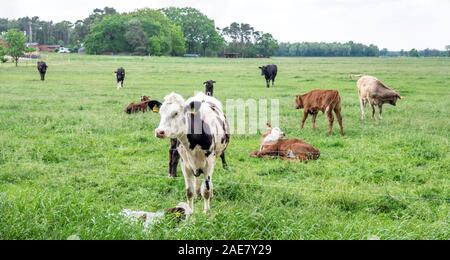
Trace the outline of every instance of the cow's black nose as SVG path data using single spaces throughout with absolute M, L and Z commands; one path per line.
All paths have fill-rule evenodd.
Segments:
M 156 131 L 156 136 L 159 138 L 164 138 L 165 136 L 165 131 L 159 130 Z

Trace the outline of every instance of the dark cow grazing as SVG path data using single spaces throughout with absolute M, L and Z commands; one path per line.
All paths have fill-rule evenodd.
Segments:
M 115 72 L 117 81 L 117 89 L 123 88 L 125 77 L 125 69 L 122 67 L 118 68 Z
M 228 122 L 223 112 L 221 103 L 216 99 L 200 93 L 186 101 L 178 94 L 172 93 L 166 97 L 164 102 L 160 110 L 161 120 L 160 124 L 155 131 L 156 138 L 164 138 L 177 139 L 179 144 L 177 149 L 182 159 L 181 164 L 186 186 L 186 194 L 189 206 L 194 210 L 194 196 L 201 194 L 204 200 L 204 212 L 208 213 L 210 209 L 210 201 L 213 196 L 213 174 L 215 166 L 216 157 L 223 154 L 227 147 L 230 139 Z M 200 178 L 203 174 L 205 179 Z
M 251 154 L 251 157 L 259 158 L 268 157 L 278 157 L 289 160 L 297 160 L 301 161 L 316 160 L 320 157 L 320 151 L 309 144 L 301 140 L 297 139 L 285 139 L 284 133 L 278 128 L 272 128 L 270 124 L 268 124 L 268 132 L 264 134 L 261 147 L 259 151 L 256 151 Z
M 141 112 L 145 113 L 149 109 L 156 113 L 158 113 L 160 108 L 162 104 L 158 101 L 154 101 L 152 100 L 147 96 L 142 96 L 141 98 L 141 102 L 137 103 L 132 103 L 127 106 L 124 111 L 128 114 L 131 114 Z
M 364 120 L 365 118 L 365 108 L 369 102 L 372 107 L 373 112 L 372 116 L 375 120 L 375 114 L 376 112 L 375 107 L 378 106 L 379 110 L 379 119 L 383 119 L 382 118 L 383 105 L 387 103 L 393 106 L 396 106 L 398 100 L 401 100 L 402 98 L 399 93 L 389 88 L 379 80 L 377 78 L 369 76 L 363 76 L 358 80 L 357 84 L 360 101 L 361 111 L 361 119 Z
M 328 133 L 331 135 L 333 131 L 333 125 L 334 121 L 333 110 L 339 122 L 340 130 L 340 134 L 344 136 L 343 121 L 341 111 L 341 98 L 338 91 L 332 90 L 314 90 L 304 95 L 296 96 L 297 109 L 304 109 L 304 116 L 301 125 L 302 130 L 306 121 L 308 117 L 308 115 L 312 115 L 312 121 L 314 131 L 316 128 L 316 119 L 319 112 L 326 113 L 328 117 L 329 122 Z
M 262 66 L 264 67 L 259 67 L 261 70 L 261 75 L 265 77 L 267 85 L 267 88 L 270 88 L 270 81 L 272 81 L 272 86 L 274 86 L 275 80 L 277 76 L 278 69 L 277 66 L 272 64 L 273 65 Z
M 37 68 L 40 74 L 41 80 L 44 81 L 45 79 L 45 77 L 48 67 L 46 63 L 42 61 L 38 61 L 40 62 L 37 62 Z
M 203 83 L 203 84 L 205 87 L 205 94 L 208 96 L 214 96 L 214 85 L 216 82 L 217 81 L 210 80 Z

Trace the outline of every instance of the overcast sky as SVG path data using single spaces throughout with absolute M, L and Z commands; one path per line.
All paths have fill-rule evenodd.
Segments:
M 158 8 L 172 6 L 184 7 L 188 6 L 197 8 L 216 22 L 216 26 L 222 28 L 233 22 L 243 22 L 251 24 L 255 29 L 271 33 L 280 41 L 287 42 L 308 41 L 345 42 L 351 40 L 368 44 L 372 42 L 381 48 L 385 47 L 394 50 L 417 48 L 421 49 L 430 48 L 444 49 L 445 45 L 450 45 L 450 0 L 274 0 L 123 0 L 0 0 L 0 18 L 16 18 L 26 16 L 38 16 L 42 19 L 49 20 L 56 22 L 64 20 L 74 21 L 88 16 L 94 8 L 113 7 L 120 12 L 126 12 L 143 7 Z

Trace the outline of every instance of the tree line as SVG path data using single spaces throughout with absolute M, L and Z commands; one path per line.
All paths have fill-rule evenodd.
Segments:
M 41 21 L 39 17 L 25 17 L 11 20 L 5 19 L 0 19 L 0 33 L 13 29 L 27 33 L 28 40 L 47 45 L 57 44 L 69 47 L 75 51 L 84 46 L 88 54 L 125 53 L 139 55 L 166 55 L 179 56 L 187 53 L 205 56 L 217 56 L 226 53 L 237 53 L 241 57 L 271 57 L 278 48 L 278 44 L 271 34 L 261 32 L 256 30 L 248 24 L 240 23 L 234 23 L 223 29 L 217 28 L 213 20 L 194 8 L 166 8 L 158 10 L 150 9 L 141 9 L 128 13 L 118 13 L 114 8 L 106 7 L 102 9 L 96 9 L 86 18 L 73 23 L 66 21 L 56 23 L 45 21 Z
M 282 43 L 279 45 L 279 49 L 277 53 L 278 56 L 305 57 L 375 57 L 380 56 L 380 51 L 378 47 L 372 44 L 368 46 L 360 43 L 355 43 L 351 41 L 347 43 L 336 43 L 314 42 L 292 43 Z
M 41 20 L 36 16 L 31 18 L 27 17 L 9 20 L 0 18 L 0 37 L 5 37 L 5 32 L 13 30 L 26 33 L 26 41 L 47 45 L 57 44 L 68 47 L 75 51 L 83 46 L 88 54 L 113 54 L 122 53 L 138 55 L 165 55 L 180 56 L 186 54 L 195 54 L 203 56 L 215 56 L 228 55 L 245 58 L 278 56 L 293 57 L 366 57 L 389 56 L 406 56 L 415 57 L 450 56 L 450 46 L 446 46 L 446 51 L 426 49 L 395 52 L 384 49 L 380 50 L 378 46 L 372 44 L 367 45 L 351 41 L 346 43 L 307 42 L 297 43 L 280 43 L 270 34 L 257 30 L 249 24 L 235 22 L 224 28 L 217 28 L 214 21 L 199 11 L 193 8 L 177 8 L 173 7 L 157 10 L 145 8 L 128 13 L 119 13 L 114 8 L 106 7 L 102 9 L 96 9 L 87 17 L 76 22 L 64 21 L 56 23 Z

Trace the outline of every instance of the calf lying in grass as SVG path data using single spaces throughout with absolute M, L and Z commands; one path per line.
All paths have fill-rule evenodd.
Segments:
M 161 106 L 161 103 L 158 101 L 154 101 L 150 100 L 150 97 L 146 96 L 142 96 L 141 98 L 141 102 L 137 103 L 132 103 L 128 105 L 125 109 L 125 113 L 130 114 L 141 112 L 146 113 L 149 107 L 153 112 L 158 113 Z
M 255 152 L 251 153 L 251 157 L 259 158 L 268 157 L 280 157 L 284 159 L 305 161 L 312 160 L 317 160 L 320 156 L 320 151 L 309 144 L 301 140 L 297 139 L 285 139 L 284 133 L 278 128 L 272 128 L 270 124 L 268 124 L 268 132 L 263 135 L 262 144 L 260 150 Z

